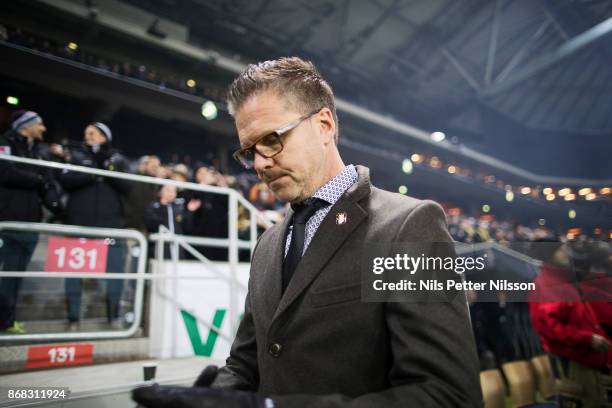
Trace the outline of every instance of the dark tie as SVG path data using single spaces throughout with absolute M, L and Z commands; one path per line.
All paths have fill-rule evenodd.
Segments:
M 292 205 L 294 212 L 292 220 L 292 232 L 290 245 L 286 256 L 283 263 L 282 290 L 285 291 L 302 256 L 304 247 L 306 224 L 312 215 L 320 209 L 330 204 L 320 198 L 311 198 L 302 203 L 298 204 Z

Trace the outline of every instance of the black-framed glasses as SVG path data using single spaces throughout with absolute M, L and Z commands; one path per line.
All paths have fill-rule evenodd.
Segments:
M 238 150 L 234 152 L 233 156 L 245 169 L 252 169 L 254 166 L 255 152 L 266 158 L 271 158 L 277 155 L 283 150 L 284 146 L 282 141 L 282 137 L 292 130 L 296 128 L 304 121 L 308 119 L 323 109 L 320 108 L 300 117 L 294 121 L 279 128 L 268 134 L 262 136 L 249 146 Z

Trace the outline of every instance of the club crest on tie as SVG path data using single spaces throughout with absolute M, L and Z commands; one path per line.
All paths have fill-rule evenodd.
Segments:
M 336 213 L 336 223 L 337 225 L 341 225 L 346 224 L 348 220 L 346 212 Z

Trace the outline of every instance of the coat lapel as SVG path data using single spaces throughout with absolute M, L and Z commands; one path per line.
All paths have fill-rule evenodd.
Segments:
M 367 212 L 357 202 L 370 193 L 369 172 L 367 168 L 361 166 L 357 166 L 359 177 L 358 182 L 346 191 L 331 209 L 319 227 L 298 266 L 285 292 L 282 296 L 274 317 L 275 320 L 312 282 L 318 275 L 329 260 L 337 251 L 343 243 L 367 216 Z M 282 276 L 282 262 L 276 272 L 278 277 Z M 345 221 L 336 222 L 338 214 L 342 214 L 340 220 L 344 217 Z M 284 242 L 280 243 L 284 250 Z M 277 278 L 279 286 L 281 279 Z M 282 252 L 280 257 L 282 261 Z
M 284 256 L 285 239 L 293 213 L 290 207 L 284 220 L 275 231 L 273 236 L 270 239 L 272 250 L 270 254 L 270 263 L 264 275 L 264 279 L 261 281 L 262 289 L 261 293 L 266 293 L 263 297 L 267 319 L 271 319 L 277 309 L 281 299 L 282 285 L 282 264 Z

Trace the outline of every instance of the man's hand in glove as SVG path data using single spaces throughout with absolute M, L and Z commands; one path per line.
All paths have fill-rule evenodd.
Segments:
M 273 407 L 272 401 L 252 392 L 225 390 L 209 389 L 218 374 L 218 367 L 210 364 L 199 375 L 192 388 L 172 386 L 162 386 L 156 385 L 134 389 L 131 396 L 140 406 L 150 408 L 164 408 L 168 407 L 189 408 L 225 407 L 230 408 L 268 408 Z
M 162 386 L 156 385 L 137 388 L 132 391 L 132 397 L 140 406 L 150 408 L 264 408 L 273 407 L 271 401 L 253 392 L 216 389 L 212 389 L 200 386 L 196 387 Z
M 202 371 L 196 380 L 193 386 L 196 387 L 210 387 L 214 381 L 218 373 L 218 367 L 214 365 L 209 365 Z

